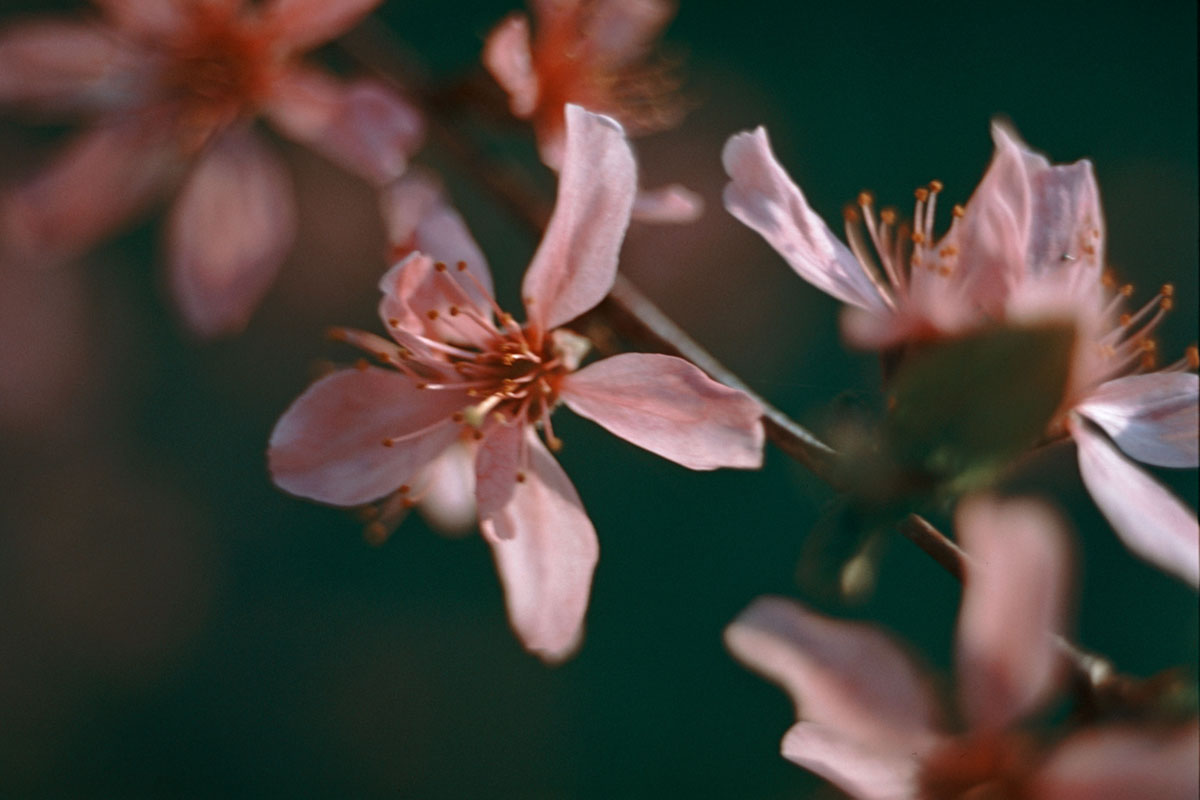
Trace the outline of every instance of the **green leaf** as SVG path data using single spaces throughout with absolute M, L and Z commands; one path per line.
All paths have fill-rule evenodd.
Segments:
M 901 468 L 923 472 L 945 488 L 964 489 L 990 481 L 1002 466 L 1038 442 L 1061 404 L 1070 367 L 1075 328 L 1066 324 L 1051 324 L 1032 327 L 998 327 L 932 346 L 907 360 L 897 372 L 889 399 L 890 411 L 885 428 L 891 454 Z

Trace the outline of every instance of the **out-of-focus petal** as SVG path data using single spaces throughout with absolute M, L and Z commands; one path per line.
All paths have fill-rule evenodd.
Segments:
M 474 529 L 476 518 L 475 485 L 475 451 L 470 445 L 460 440 L 452 444 L 424 468 L 418 482 L 421 486 L 422 496 L 418 503 L 418 508 L 422 515 L 431 526 L 448 535 L 460 535 Z
M 424 123 L 417 109 L 386 87 L 374 81 L 360 80 L 345 85 L 317 71 L 295 67 L 276 83 L 266 110 L 273 123 L 288 136 L 315 149 L 340 166 L 376 184 L 383 184 L 399 177 L 406 170 L 409 158 L 418 150 L 424 138 Z
M 525 118 L 531 115 L 537 107 L 539 91 L 538 79 L 533 67 L 530 46 L 530 34 L 528 18 L 520 12 L 511 14 L 499 23 L 489 34 L 485 43 L 482 58 L 484 65 L 509 96 L 510 111 L 518 118 Z
M 120 104 L 133 91 L 127 79 L 134 63 L 134 56 L 126 45 L 105 29 L 96 25 L 54 21 L 35 21 L 0 30 L 0 103 L 25 106 L 41 111 L 104 110 Z
M 1072 417 L 1070 427 L 1077 445 L 1081 475 L 1093 499 L 1125 544 L 1139 556 L 1196 586 L 1200 586 L 1200 529 L 1196 516 L 1165 488 L 1123 456 L 1102 434 L 1090 430 L 1087 422 Z
M 609 0 L 595 5 L 588 9 L 587 26 L 587 43 L 598 56 L 602 56 L 607 64 L 615 68 L 640 58 L 649 48 L 676 13 L 675 3 L 662 0 Z
M 583 618 L 587 607 L 593 571 L 598 558 L 598 544 L 594 530 L 569 479 L 531 430 L 526 437 L 529 466 L 525 481 L 517 485 L 509 503 L 480 527 L 491 545 L 504 589 L 510 621 L 525 647 L 549 662 L 559 661 L 571 655 L 581 639 Z
M 204 154 L 185 183 L 171 213 L 168 232 L 170 289 L 189 328 L 198 335 L 208 337 L 242 330 L 271 284 L 295 236 L 296 218 L 290 177 L 280 160 L 259 138 L 246 129 L 236 128 L 222 135 Z
M 731 180 L 724 190 L 724 207 L 735 217 L 762 236 L 804 280 L 843 302 L 869 310 L 883 310 L 885 306 L 883 299 L 853 254 L 833 233 L 808 204 L 802 193 L 775 158 L 765 128 L 760 127 L 751 132 L 742 132 L 731 137 L 725 145 L 722 156 L 724 167 Z
M 464 393 L 420 390 L 409 379 L 398 373 L 377 368 L 340 370 L 317 381 L 296 399 L 278 421 L 270 437 L 268 453 L 269 468 L 276 485 L 289 493 L 331 504 L 349 506 L 363 504 L 393 492 L 408 481 L 415 471 L 427 465 L 457 438 L 460 427 L 450 419 L 453 412 L 468 403 Z M 396 440 L 389 447 L 383 441 Z
M 296 50 L 306 50 L 341 35 L 356 25 L 383 0 L 270 0 L 262 14 L 275 33 L 279 41 Z
M 629 221 L 638 182 L 633 154 L 621 126 L 610 118 L 567 105 L 567 147 L 554 211 L 541 243 L 524 278 L 522 291 L 529 320 L 546 332 L 593 308 L 607 295 L 615 278 L 619 253 Z
M 725 643 L 739 661 L 785 689 L 795 702 L 798 717 L 831 728 L 867 748 L 922 753 L 936 740 L 939 712 L 933 692 L 916 664 L 895 641 L 873 626 L 829 619 L 781 597 L 757 598 L 725 631 Z
M 381 206 L 394 256 L 405 256 L 413 250 L 421 251 L 437 261 L 456 266 L 460 262 L 466 263 L 468 271 L 490 296 L 494 292 L 489 268 L 486 259 L 461 216 L 451 205 L 440 182 L 435 176 L 423 171 L 411 172 L 381 191 Z
M 1150 731 L 1127 727 L 1094 728 L 1074 735 L 1061 744 L 1036 776 L 1029 797 L 1038 800 L 1194 800 L 1200 793 L 1200 726 L 1193 721 L 1170 731 Z
M 637 222 L 657 224 L 686 224 L 696 221 L 704 214 L 704 200 L 696 193 L 679 184 L 671 184 L 654 190 L 643 190 L 638 192 L 632 209 L 632 219 Z
M 1132 375 L 1116 379 L 1101 385 L 1076 407 L 1077 411 L 1103 428 L 1126 454 L 1143 463 L 1171 467 L 1198 467 L 1198 394 L 1200 379 L 1196 374 L 1175 372 Z
M 146 208 L 180 165 L 176 154 L 160 129 L 130 118 L 92 130 L 76 140 L 47 169 L 4 199 L 1 240 L 22 260 L 68 258 L 87 249 Z
M 969 725 L 977 729 L 1001 729 L 1032 712 L 1056 686 L 1062 667 L 1054 635 L 1063 632 L 1069 567 L 1063 524 L 1048 507 L 1030 500 L 999 501 L 978 496 L 964 502 L 958 513 L 956 528 L 970 561 L 958 624 L 957 651 L 960 704 Z
M 823 777 L 857 800 L 912 800 L 916 795 L 918 760 L 909 749 L 882 750 L 867 746 L 835 727 L 807 722 L 798 722 L 788 731 L 782 742 L 782 753 L 787 759 Z
M 562 379 L 561 398 L 571 409 L 630 442 L 691 469 L 708 470 L 722 467 L 759 468 L 762 462 L 763 432 L 760 406 L 743 393 L 716 382 L 686 360 L 666 355 L 631 353 L 608 357 Z
M 150 40 L 174 33 L 187 22 L 186 5 L 178 0 L 92 0 L 112 22 L 115 26 L 140 38 Z
M 1026 251 L 1027 269 L 1043 273 L 1067 268 L 1093 272 L 1104 265 L 1104 224 L 1097 185 L 1092 164 L 1084 159 L 1073 164 L 1051 166 L 1042 157 L 1034 155 L 1038 167 L 1033 166 L 1028 156 L 1026 162 L 1032 204 Z

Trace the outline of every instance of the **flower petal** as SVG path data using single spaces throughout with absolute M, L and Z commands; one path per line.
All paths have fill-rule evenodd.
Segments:
M 378 311 L 388 329 L 400 344 L 425 353 L 425 344 L 411 340 L 413 336 L 430 338 L 437 341 L 485 346 L 494 336 L 466 314 L 451 314 L 451 307 L 472 308 L 476 317 L 489 320 L 492 315 L 490 300 L 455 266 L 444 265 L 444 270 L 438 270 L 438 262 L 426 254 L 415 251 L 384 273 L 379 285 L 383 294 Z
M 1129 375 L 1102 384 L 1074 409 L 1103 428 L 1126 454 L 1139 461 L 1159 466 L 1196 468 L 1198 464 L 1198 391 L 1200 387 L 1200 377 L 1193 373 L 1163 373 Z
M 857 800 L 909 800 L 915 796 L 918 769 L 919 765 L 915 757 L 903 749 L 888 751 L 868 747 L 836 728 L 807 722 L 798 722 L 788 731 L 782 742 L 782 754 L 789 760 L 821 776 Z
M 262 14 L 275 33 L 279 42 L 295 50 L 306 50 L 339 36 L 356 25 L 383 0 L 271 0 Z
M 1200 586 L 1200 531 L 1195 514 L 1150 476 L 1138 468 L 1112 446 L 1104 435 L 1090 430 L 1087 422 L 1072 416 L 1069 425 L 1077 445 L 1081 475 L 1092 497 L 1125 544 L 1139 556 L 1196 586 Z
M 361 371 L 353 369 L 337 371 L 317 381 L 296 399 L 278 421 L 269 439 L 268 466 L 275 484 L 289 493 L 336 505 L 349 506 L 363 504 L 395 491 L 455 441 L 460 427 L 450 419 L 452 413 L 468 403 L 465 394 L 457 392 L 418 390 L 408 378 L 389 370 L 370 368 Z M 409 437 L 385 447 L 383 440 Z
M 409 158 L 419 149 L 424 137 L 424 123 L 417 109 L 388 88 L 374 81 L 360 80 L 344 85 L 320 72 L 297 67 L 292 69 L 277 82 L 266 109 L 274 124 L 288 136 L 318 151 L 343 168 L 379 185 L 398 178 L 406 170 Z
M 873 626 L 827 618 L 784 598 L 765 596 L 754 601 L 725 631 L 725 644 L 739 661 L 785 689 L 795 702 L 798 717 L 825 726 L 870 749 L 883 751 L 922 752 L 936 741 L 939 711 L 931 686 L 911 658 L 892 638 Z
M 0 30 L 0 103 L 30 107 L 45 112 L 109 109 L 128 99 L 134 88 L 121 78 L 129 76 L 137 58 L 123 42 L 98 25 L 53 21 L 35 21 Z
M 499 538 L 508 538 L 515 534 L 515 528 L 504 524 L 506 518 L 500 517 L 511 500 L 517 488 L 526 426 L 518 424 L 512 425 L 494 424 L 489 427 L 483 440 L 478 449 L 475 465 L 476 502 L 481 527 L 485 525 Z
M 7 245 L 27 259 L 64 258 L 79 254 L 147 208 L 178 166 L 177 157 L 160 130 L 135 119 L 127 119 L 92 130 L 82 135 L 44 171 L 6 198 L 2 230 Z
M 765 128 L 760 127 L 751 132 L 742 132 L 730 138 L 724 147 L 722 158 L 725 169 L 731 180 L 724 190 L 724 204 L 729 213 L 762 236 L 804 280 L 845 303 L 869 310 L 882 311 L 885 307 L 884 300 L 856 258 L 811 208 L 798 188 L 774 157 Z
M 418 509 L 429 524 L 444 534 L 457 535 L 466 533 L 473 529 L 476 519 L 475 480 L 475 451 L 473 446 L 460 440 L 450 445 L 423 469 L 417 483 L 421 485 L 423 494 L 418 504 Z
M 480 525 L 492 549 L 504 589 L 510 622 L 526 648 L 552 663 L 567 658 L 579 645 L 598 548 L 595 532 L 569 479 L 532 431 L 526 432 L 526 441 L 529 463 L 526 480 L 517 485 L 508 504 Z
M 629 222 L 637 184 L 634 156 L 619 123 L 571 104 L 567 106 L 567 148 L 554 211 L 539 247 L 524 278 L 522 291 L 529 320 L 546 332 L 593 308 L 607 295 L 615 278 L 620 247 Z
M 172 34 L 179 30 L 188 21 L 184 5 L 178 0 L 92 0 L 112 22 L 117 27 L 144 39 L 152 39 Z
M 1054 635 L 1062 632 L 1065 620 L 1069 563 L 1063 523 L 1047 506 L 1030 500 L 996 501 L 982 496 L 965 500 L 958 511 L 956 529 L 970 560 L 958 625 L 957 650 L 960 706 L 972 728 L 1001 729 L 1029 714 L 1044 701 L 1061 676 L 1061 659 Z
M 610 0 L 586 9 L 586 42 L 595 58 L 601 58 L 614 70 L 639 58 L 649 49 L 675 14 L 675 3 L 664 0 Z
M 1128 727 L 1093 728 L 1071 736 L 1057 748 L 1035 778 L 1030 797 L 1040 800 L 1126 800 L 1133 797 L 1142 800 L 1194 800 L 1200 793 L 1200 727 L 1193 721 L 1166 732 L 1145 730 Z
M 700 218 L 704 211 L 704 200 L 696 193 L 679 184 L 671 184 L 654 190 L 642 190 L 637 193 L 632 212 L 632 219 L 636 222 L 658 224 L 689 224 Z
M 523 13 L 511 13 L 489 33 L 485 43 L 482 58 L 484 65 L 501 87 L 508 93 L 511 113 L 518 118 L 527 118 L 533 113 L 537 106 L 539 92 L 538 79 L 533 67 L 530 45 L 529 20 Z
M 291 182 L 284 165 L 264 143 L 247 129 L 237 128 L 224 133 L 204 154 L 185 183 L 171 212 L 168 231 L 170 288 L 190 330 L 204 338 L 242 330 L 273 281 L 295 235 L 296 222 Z
M 561 397 L 574 412 L 594 421 L 621 438 L 691 469 L 708 470 L 722 467 L 759 468 L 762 462 L 763 434 L 760 405 L 741 392 L 719 384 L 686 360 L 667 355 L 628 353 L 601 360 L 563 378 Z

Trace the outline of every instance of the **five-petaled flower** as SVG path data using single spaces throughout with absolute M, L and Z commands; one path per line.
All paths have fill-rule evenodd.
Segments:
M 1132 797 L 1165 800 L 1193 799 L 1200 788 L 1200 726 L 1194 721 L 1158 729 L 1109 724 L 1078 730 L 1047 747 L 1018 727 L 1050 699 L 1062 673 L 1059 633 L 1063 625 L 1069 562 L 1061 524 L 1046 508 L 1032 501 L 971 498 L 959 510 L 957 527 L 969 560 L 957 636 L 958 704 L 965 729 L 951 734 L 929 682 L 908 654 L 891 637 L 866 624 L 833 620 L 783 598 L 761 597 L 726 629 L 726 643 L 740 661 L 780 685 L 793 697 L 799 719 L 782 740 L 782 755 L 828 779 L 855 798 L 866 800 L 952 800 L 956 798 L 994 798 L 1005 800 L 1115 800 Z
M 578 642 L 598 551 L 595 533 L 568 478 L 537 435 L 538 429 L 552 450 L 558 446 L 550 415 L 560 402 L 631 442 L 692 469 L 759 467 L 763 440 L 759 406 L 745 394 L 716 383 L 683 359 L 653 354 L 618 354 L 577 370 L 588 343 L 562 326 L 597 305 L 611 289 L 635 194 L 636 165 L 620 125 L 611 119 L 569 105 L 566 151 L 554 213 L 522 284 L 527 321 L 523 326 L 497 306 L 483 259 L 448 264 L 416 251 L 383 276 L 380 312 L 394 341 L 358 331 L 341 330 L 338 335 L 384 362 L 386 369 L 366 365 L 333 373 L 308 388 L 281 417 L 271 437 L 268 457 L 275 483 L 290 493 L 337 505 L 361 505 L 395 492 L 415 503 L 423 492 L 413 475 L 466 436 L 475 449 L 476 499 L 481 530 L 493 550 L 512 624 L 525 646 L 549 661 L 566 657 Z M 477 253 L 473 243 L 443 241 L 441 253 Z
M 400 175 L 422 136 L 422 119 L 407 103 L 374 81 L 340 82 L 297 61 L 297 56 L 348 29 L 381 0 L 276 0 L 253 4 L 238 0 L 95 0 L 108 24 L 33 20 L 0 34 L 0 102 L 48 114 L 96 114 L 95 126 L 75 141 L 57 161 L 6 199 L 0 222 L 6 243 L 24 258 L 64 257 L 79 253 L 147 207 L 168 185 L 180 184 L 168 225 L 169 287 L 190 330 L 204 337 L 242 329 L 271 283 L 292 242 L 296 222 L 289 177 L 280 160 L 251 129 L 251 121 L 261 113 L 283 134 L 309 146 L 374 183 L 383 183 Z
M 1067 319 L 1075 325 L 1076 341 L 1063 402 L 1047 434 L 1073 436 L 1084 483 L 1115 530 L 1135 553 L 1196 585 L 1200 582 L 1200 532 L 1195 515 L 1125 456 L 1159 467 L 1197 467 L 1198 398 L 1197 353 L 1194 345 L 1179 362 L 1155 371 L 1153 330 L 1175 302 L 1170 285 L 1135 313 L 1123 312 L 1131 286 L 1118 287 L 1104 268 L 1104 227 L 1096 181 L 1089 161 L 1054 167 L 1002 125 L 993 126 L 997 154 L 967 207 L 954 207 L 952 225 L 939 241 L 934 238 L 934 213 L 940 182 L 918 190 L 911 230 L 899 224 L 894 211 L 886 208 L 876 216 L 871 196 L 865 192 L 846 214 L 847 248 L 820 219 L 774 157 L 764 129 L 734 135 L 722 155 L 731 181 L 724 192 L 727 210 L 764 237 L 802 278 L 848 305 L 843 319 L 845 336 L 857 346 L 885 349 L 950 337 L 989 325 L 1026 323 L 1049 318 Z

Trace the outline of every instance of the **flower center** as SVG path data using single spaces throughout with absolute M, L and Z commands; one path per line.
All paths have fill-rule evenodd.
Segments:
M 925 759 L 918 778 L 919 796 L 924 800 L 1021 800 L 1027 796 L 1027 783 L 1032 765 L 1032 744 L 1024 738 L 1010 734 L 996 734 L 952 741 L 941 746 Z

